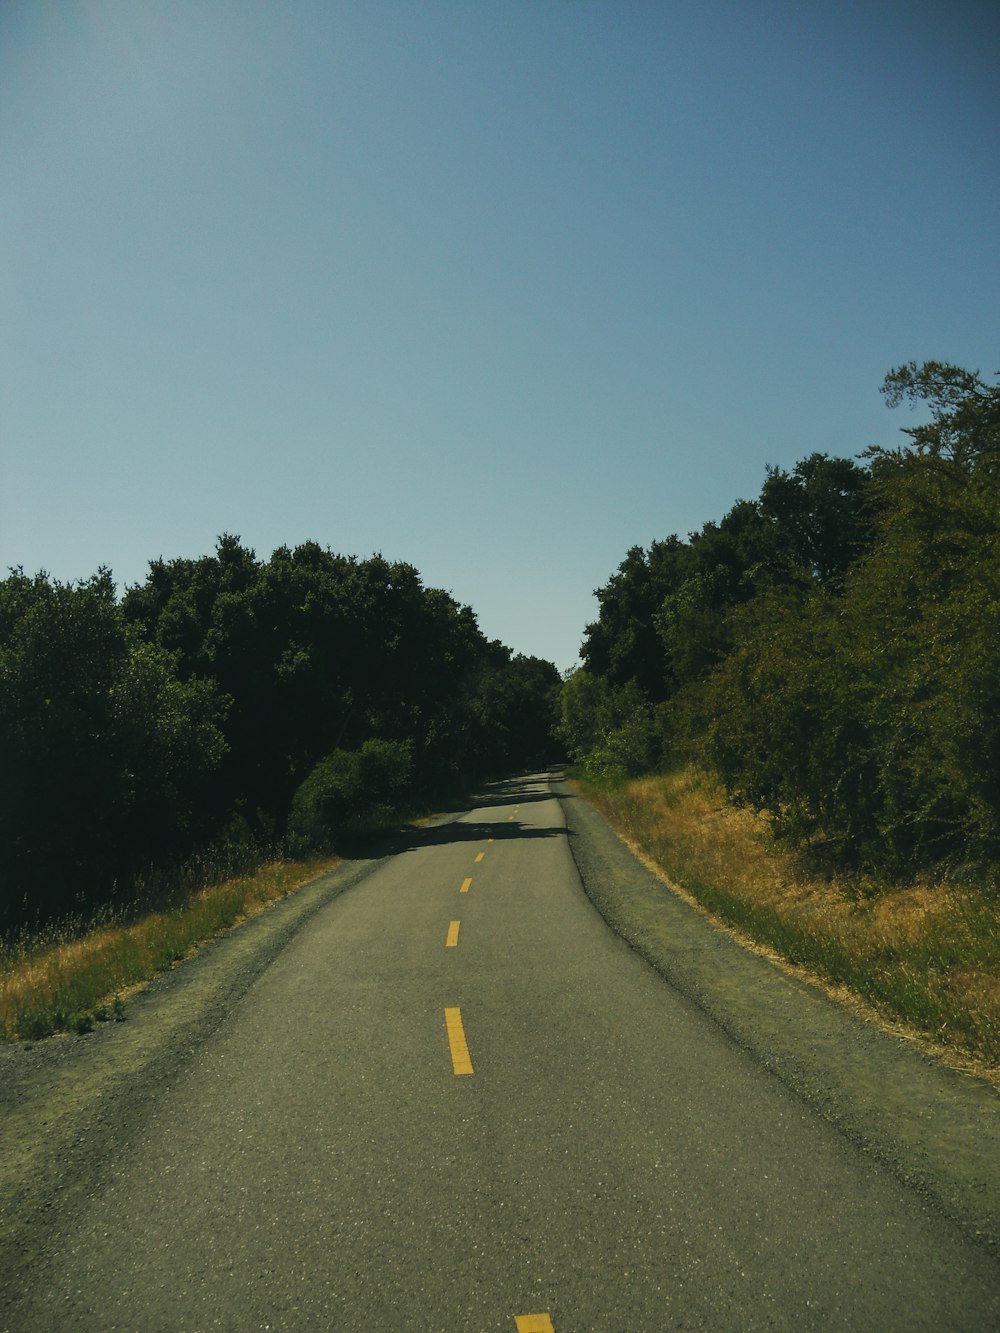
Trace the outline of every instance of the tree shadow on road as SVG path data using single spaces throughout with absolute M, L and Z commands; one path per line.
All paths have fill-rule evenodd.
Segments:
M 523 805 L 557 799 L 574 798 L 572 793 L 555 793 L 547 788 L 538 789 L 537 784 L 545 783 L 549 780 L 561 780 L 562 772 L 554 771 L 550 773 L 533 774 L 499 780 L 489 784 L 481 791 L 470 796 L 466 806 L 470 810 L 494 808 L 509 805 Z
M 524 785 L 533 778 L 523 777 L 497 781 L 453 807 L 453 813 L 436 823 L 410 825 L 397 830 L 345 839 L 339 847 L 341 853 L 350 858 L 379 858 L 434 846 L 477 843 L 486 844 L 491 837 L 495 842 L 529 839 L 574 836 L 565 826 L 535 826 L 514 818 L 503 820 L 476 819 L 477 812 L 553 800 L 556 796 L 549 790 L 527 791 Z M 566 799 L 561 792 L 558 799 Z
M 484 844 L 491 838 L 497 843 L 518 840 L 570 836 L 566 826 L 539 826 L 529 825 L 516 820 L 497 823 L 493 822 L 461 820 L 437 826 L 412 829 L 410 838 L 401 837 L 401 850 L 415 850 L 423 847 L 476 842 Z

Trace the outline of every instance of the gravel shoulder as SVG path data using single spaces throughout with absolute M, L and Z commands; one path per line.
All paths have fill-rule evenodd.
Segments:
M 739 944 L 646 868 L 599 814 L 562 781 L 552 783 L 565 811 L 573 855 L 586 893 L 602 916 L 665 980 L 706 1012 L 736 1043 L 857 1144 L 889 1167 L 898 1177 L 927 1196 L 970 1236 L 1000 1254 L 1000 1094 L 985 1081 L 942 1065 L 909 1042 L 864 1021 L 814 987 L 787 974 Z

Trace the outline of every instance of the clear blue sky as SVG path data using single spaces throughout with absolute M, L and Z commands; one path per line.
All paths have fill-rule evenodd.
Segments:
M 0 563 L 75 581 L 108 564 L 122 585 L 143 580 L 149 558 L 208 554 L 222 531 L 237 533 L 260 554 L 311 538 L 340 552 L 403 559 L 477 611 L 483 630 L 518 650 L 572 665 L 601 586 L 633 545 L 694 529 L 760 489 L 766 463 L 788 466 L 814 450 L 852 456 L 872 442 L 895 443 L 908 412 L 886 410 L 877 388 L 892 365 L 936 357 L 993 375 L 1000 365 L 1000 4 L 962 0 L 659 0 L 405 0 L 5 0 L 0 7 Z

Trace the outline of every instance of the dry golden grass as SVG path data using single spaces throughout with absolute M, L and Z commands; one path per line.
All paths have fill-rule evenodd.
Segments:
M 995 898 L 950 884 L 913 883 L 874 891 L 871 885 L 850 877 L 818 874 L 803 856 L 775 842 L 765 817 L 727 803 L 721 790 L 699 770 L 687 768 L 665 776 L 645 777 L 606 790 L 583 784 L 586 796 L 667 882 L 739 932 L 747 941 L 826 984 L 834 993 L 857 996 L 887 1022 L 907 1024 L 912 1033 L 948 1048 L 995 1082 L 1000 1075 L 1000 916 Z
M 159 972 L 175 964 L 219 932 L 239 924 L 340 863 L 340 857 L 318 856 L 298 861 L 277 861 L 260 867 L 254 873 L 204 888 L 178 907 L 107 925 L 80 936 L 54 935 L 12 945 L 0 957 L 0 1039 L 33 1038 L 68 1028 L 86 1031 L 94 1022 L 121 1015 L 121 998 L 140 988 Z

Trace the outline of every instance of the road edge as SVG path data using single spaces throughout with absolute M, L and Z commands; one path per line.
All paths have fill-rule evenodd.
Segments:
M 869 1024 L 828 997 L 823 991 L 785 973 L 759 955 L 742 947 L 704 914 L 679 897 L 636 857 L 602 816 L 557 775 L 549 775 L 550 787 L 564 811 L 572 853 L 585 893 L 601 916 L 662 978 L 705 1012 L 747 1053 L 866 1152 L 877 1158 L 908 1186 L 918 1189 L 973 1239 L 1000 1256 L 1000 1096 L 989 1083 L 939 1064 L 906 1040 Z
M 318 912 L 371 875 L 389 856 L 346 861 L 201 946 L 197 953 L 153 979 L 129 1001 L 126 1022 L 102 1024 L 86 1035 L 59 1034 L 36 1042 L 17 1042 L 0 1048 L 0 1120 L 3 1124 L 3 1150 L 0 1154 L 0 1250 L 5 1260 L 0 1289 L 30 1257 L 36 1234 L 51 1210 L 83 1205 L 103 1161 L 135 1131 L 153 1094 L 175 1077 L 202 1040 L 215 1030 L 296 933 Z

